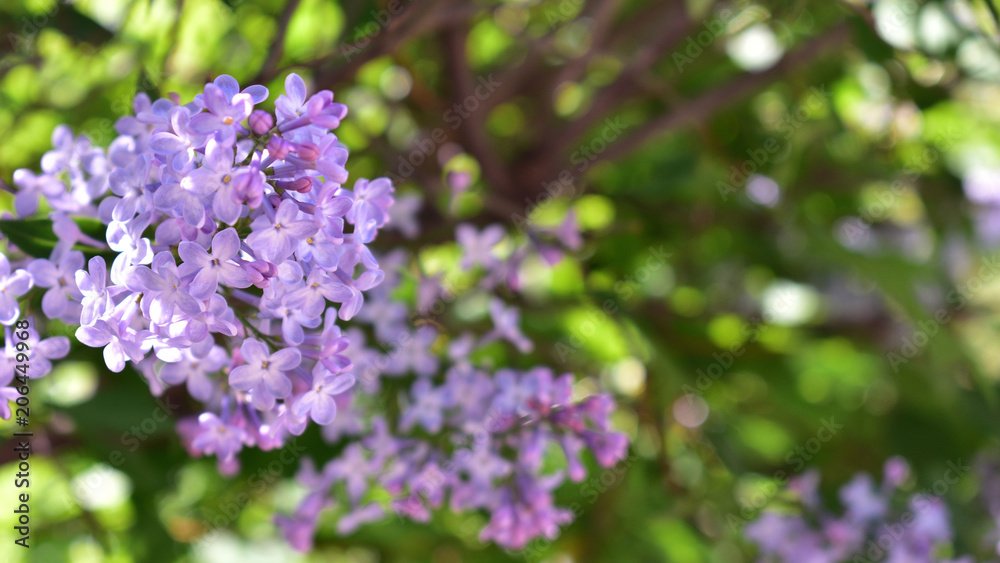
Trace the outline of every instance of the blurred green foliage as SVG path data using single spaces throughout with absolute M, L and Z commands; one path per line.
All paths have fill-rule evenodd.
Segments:
M 817 466 L 830 495 L 856 471 L 876 472 L 890 454 L 913 461 L 917 487 L 937 480 L 946 463 L 998 444 L 997 383 L 1000 378 L 1000 281 L 979 266 L 998 251 L 997 213 L 965 196 L 976 170 L 1000 170 L 1000 69 L 996 22 L 984 1 L 879 0 L 872 8 L 861 2 L 618 2 L 550 1 L 414 2 L 385 23 L 386 3 L 303 0 L 286 18 L 281 0 L 0 1 L 0 179 L 9 185 L 15 168 L 36 168 L 60 122 L 106 146 L 137 91 L 190 98 L 217 74 L 232 74 L 244 85 L 261 75 L 275 98 L 289 69 L 334 90 L 352 111 L 338 133 L 352 151 L 352 175 L 397 177 L 400 192 L 424 195 L 423 234 L 415 242 L 388 237 L 378 248 L 417 247 L 423 269 L 457 288 L 464 284 L 451 234 L 458 220 L 507 222 L 518 213 L 537 225 L 556 225 L 572 209 L 587 240 L 582 251 L 550 268 L 528 263 L 521 297 L 526 331 L 539 344 L 529 359 L 490 350 L 496 363 L 545 363 L 578 373 L 580 393 L 606 385 L 622 402 L 616 423 L 634 440 L 628 468 L 562 488 L 559 498 L 581 514 L 553 543 L 539 546 L 529 560 L 733 562 L 753 560 L 738 531 L 773 496 L 775 476 Z M 316 554 L 291 555 L 271 523 L 273 512 L 291 510 L 302 491 L 288 481 L 294 466 L 242 503 L 253 475 L 278 458 L 276 452 L 245 452 L 241 476 L 221 479 L 210 460 L 189 460 L 173 430 L 176 413 L 157 421 L 158 404 L 136 375 L 94 372 L 100 355 L 81 347 L 68 365 L 37 383 L 39 452 L 32 459 L 32 550 L 12 547 L 10 513 L 0 513 L 0 561 L 488 561 L 518 558 L 477 541 L 484 516 L 441 513 L 427 526 L 389 519 L 345 538 L 321 529 Z M 487 102 L 448 138 L 466 150 L 437 147 L 413 176 L 401 174 L 399 164 L 434 127 L 450 129 L 446 112 L 462 99 L 449 57 L 465 59 L 472 76 L 497 75 L 505 92 L 502 103 Z M 970 475 L 951 495 L 961 552 L 976 552 L 991 523 L 976 516 L 977 482 Z M 542 187 L 565 169 L 577 174 L 574 193 L 535 207 Z M 486 303 L 460 299 L 445 315 L 450 323 L 485 323 Z M 651 26 L 674 40 L 633 77 Z M 815 453 L 796 453 L 831 417 L 845 426 Z M 452 204 L 442 178 L 454 170 L 472 173 L 472 189 Z M 599 144 L 602 113 L 627 125 L 621 138 Z M 320 461 L 336 454 L 312 431 L 300 441 Z M 795 55 L 823 36 L 841 39 L 793 65 Z M 3 503 L 12 497 L 13 462 L 0 467 Z M 446 36 L 450 25 L 468 29 L 458 56 Z M 490 154 L 475 153 L 468 141 L 477 130 L 492 142 Z M 222 530 L 201 542 L 221 514 Z M 166 397 L 184 409 L 183 392 Z

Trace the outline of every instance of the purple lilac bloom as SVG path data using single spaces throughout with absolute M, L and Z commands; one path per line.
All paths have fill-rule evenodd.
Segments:
M 601 394 L 574 401 L 571 374 L 558 376 L 546 368 L 494 370 L 479 363 L 477 350 L 490 340 L 505 339 L 526 353 L 533 344 L 519 329 L 519 313 L 497 301 L 492 305 L 493 330 L 485 334 L 446 330 L 421 315 L 438 315 L 434 300 L 450 301 L 458 291 L 441 291 L 439 276 L 421 284 L 419 315 L 400 290 L 417 255 L 371 248 L 383 227 L 414 235 L 420 196 L 396 197 L 389 179 L 359 179 L 346 189 L 348 150 L 333 132 L 348 113 L 328 89 L 310 94 L 302 77 L 290 74 L 274 115 L 253 108 L 269 97 L 265 86 L 241 87 L 232 76 L 220 76 L 187 104 L 176 95 L 152 101 L 142 93 L 133 100 L 135 115 L 120 118 L 107 151 L 63 127 L 56 128 L 39 173 L 21 170 L 15 174 L 17 214 L 32 219 L 45 210 L 60 241 L 49 257 L 0 256 L 0 321 L 12 325 L 32 284 L 45 288 L 42 313 L 75 326 L 80 344 L 102 349 L 108 369 L 118 373 L 131 363 L 156 394 L 181 383 L 200 405 L 200 416 L 182 417 L 176 428 L 190 456 L 215 455 L 220 473 L 235 475 L 243 447 L 276 450 L 317 423 L 329 440 L 349 442 L 321 470 L 304 464 L 302 478 L 310 492 L 295 512 L 276 521 L 294 548 L 309 550 L 325 509 L 338 506 L 337 533 L 348 534 L 366 523 L 398 515 L 425 522 L 436 508 L 490 513 L 482 537 L 514 550 L 536 537 L 553 538 L 573 513 L 556 505 L 554 491 L 566 477 L 583 478 L 588 458 L 607 468 L 627 455 L 628 439 L 610 429 L 611 398 Z M 465 270 L 488 292 L 506 280 L 516 292 L 517 266 L 531 252 L 546 252 L 531 239 L 504 261 L 494 252 L 506 233 L 498 224 L 482 230 L 463 223 L 455 229 Z M 33 329 L 31 360 L 40 375 L 69 350 L 69 338 L 40 339 Z M 391 424 L 383 411 L 382 377 L 396 377 L 403 390 L 391 398 L 401 416 Z M 9 416 L 13 367 L 8 361 L 0 374 L 0 415 Z M 87 236 L 77 218 L 94 216 L 106 226 L 104 236 Z M 572 217 L 555 234 L 568 248 L 577 245 Z M 541 463 L 545 451 L 564 451 L 562 468 Z M 367 492 L 376 488 L 393 496 L 388 503 L 373 502 Z M 76 244 L 111 258 L 93 257 L 86 266 Z M 923 526 L 933 535 L 937 521 L 929 517 Z M 330 496 L 341 486 L 347 498 Z

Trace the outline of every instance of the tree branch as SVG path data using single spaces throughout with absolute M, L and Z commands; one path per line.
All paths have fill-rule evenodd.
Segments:
M 822 35 L 812 40 L 799 49 L 785 56 L 773 67 L 760 73 L 746 74 L 692 100 L 675 106 L 671 112 L 644 125 L 633 133 L 613 143 L 599 156 L 597 160 L 611 160 L 626 155 L 648 141 L 668 131 L 684 126 L 696 124 L 703 121 L 722 108 L 742 99 L 773 82 L 777 77 L 811 62 L 822 55 L 828 50 L 843 43 L 849 38 L 850 30 L 846 24 L 840 23 Z
M 462 110 L 459 114 L 464 120 L 457 129 L 459 137 L 468 150 L 479 162 L 485 179 L 499 192 L 505 194 L 511 193 L 511 182 L 505 166 L 498 156 L 485 131 L 485 117 L 487 113 L 480 100 L 477 109 L 473 111 Z M 446 72 L 454 89 L 454 99 L 456 107 L 464 107 L 467 100 L 478 100 L 475 94 L 476 80 L 469 67 L 466 53 L 467 27 L 448 29 L 441 35 L 445 51 Z
M 290 22 L 301 0 L 288 0 L 284 8 L 278 23 L 277 31 L 271 46 L 267 59 L 253 82 L 260 84 L 268 82 L 272 79 L 284 53 L 284 42 Z

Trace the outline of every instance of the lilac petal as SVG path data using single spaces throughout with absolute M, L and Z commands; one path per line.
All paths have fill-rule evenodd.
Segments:
M 297 105 L 300 106 L 304 103 L 307 95 L 306 87 L 302 78 L 295 73 L 290 73 L 286 78 L 284 86 L 286 95 Z
M 213 82 L 224 94 L 227 100 L 231 99 L 235 94 L 239 93 L 239 85 L 235 78 L 229 75 L 225 74 L 218 76 Z
M 149 147 L 157 154 L 169 155 L 180 152 L 188 148 L 188 142 L 173 134 L 164 132 L 160 132 L 153 135 L 148 142 Z
M 215 194 L 213 199 L 212 208 L 219 220 L 226 224 L 231 225 L 237 221 L 242 213 L 243 209 L 243 205 L 235 201 L 232 196 L 232 190 L 226 190 L 220 189 Z
M 230 97 L 226 95 L 223 89 L 214 84 L 207 84 L 204 90 L 203 99 L 208 110 L 217 116 L 222 115 L 228 115 L 230 108 Z M 202 132 L 193 127 L 194 118 L 192 118 L 191 127 L 197 132 Z
M 235 123 L 238 123 L 244 120 L 249 116 L 253 109 L 253 100 L 249 94 L 241 93 L 233 97 L 231 110 L 230 108 L 227 115 L 232 117 Z
M 327 376 L 323 382 L 323 390 L 330 395 L 338 395 L 350 389 L 355 383 L 355 379 L 353 375 L 347 374 L 337 374 L 339 375 Z
M 202 373 L 198 372 L 189 375 L 187 381 L 187 388 L 192 397 L 201 401 L 206 401 L 211 397 L 214 387 L 210 379 Z
M 278 369 L 283 371 L 290 370 L 300 365 L 301 361 L 301 354 L 299 350 L 295 348 L 286 348 L 276 352 L 270 356 L 270 363 L 272 364 Z
M 190 241 L 182 241 L 178 246 L 178 254 L 184 263 L 181 267 L 187 265 L 199 267 L 207 266 L 211 260 L 211 257 L 205 249 L 198 244 Z
M 287 317 L 282 320 L 282 336 L 288 344 L 297 345 L 301 344 L 304 340 L 304 330 L 300 324 L 295 319 Z
M 30 274 L 26 271 L 22 269 L 18 269 L 13 274 L 13 275 L 7 278 L 6 287 L 6 291 L 12 295 L 19 296 L 27 292 L 33 286 L 33 280 Z
M 240 288 L 246 288 L 252 285 L 245 270 L 235 264 L 225 263 L 218 268 L 218 275 L 221 282 L 229 287 Z
M 215 259 L 222 260 L 227 260 L 237 255 L 239 251 L 240 244 L 240 240 L 239 236 L 234 228 L 227 228 L 218 233 L 214 238 L 212 244 L 212 254 Z
M 243 93 L 247 94 L 251 97 L 253 104 L 259 104 L 266 100 L 269 96 L 269 91 L 264 85 L 252 85 L 243 90 Z
M 323 393 L 318 393 L 310 413 L 312 418 L 317 424 L 326 425 L 332 422 L 336 415 L 337 410 L 335 401 L 330 395 Z
M 191 131 L 203 135 L 212 133 L 222 128 L 223 124 L 222 120 L 216 115 L 209 113 L 200 113 L 192 117 L 188 126 Z
M 58 337 L 51 337 L 38 342 L 35 346 L 34 351 L 44 358 L 51 359 L 56 359 L 64 357 L 70 352 L 70 341 L 68 337 L 60 336 Z
M 291 381 L 282 373 L 278 371 L 269 371 L 264 374 L 264 383 L 265 387 L 269 393 L 277 398 L 282 398 L 286 397 L 291 393 L 292 387 Z
M 207 267 L 200 270 L 195 277 L 188 288 L 191 296 L 202 300 L 207 299 L 218 290 L 218 275 L 212 268 Z
M 8 325 L 12 324 L 16 321 L 20 314 L 18 303 L 15 299 L 6 293 L 0 293 L 0 324 Z
M 240 350 L 244 360 L 249 364 L 260 364 L 268 360 L 269 352 L 265 344 L 257 340 L 251 339 L 246 339 L 242 344 Z
M 46 316 L 53 319 L 61 317 L 63 313 L 66 309 L 68 304 L 68 298 L 64 289 L 57 287 L 53 287 L 44 294 L 42 301 L 42 309 Z
M 259 365 L 252 365 L 246 364 L 234 368 L 229 375 L 229 382 L 232 387 L 239 390 L 247 391 L 257 385 L 261 380 L 262 374 L 259 369 Z
M 319 230 L 316 224 L 310 221 L 295 221 L 283 226 L 285 227 L 281 230 L 288 236 L 290 236 L 300 240 L 308 237 L 314 234 Z
M 55 265 L 47 259 L 38 259 L 30 263 L 27 268 L 39 286 L 44 287 L 52 287 L 58 284 L 59 272 Z
M 314 391 L 308 391 L 301 396 L 294 404 L 292 408 L 292 413 L 297 417 L 301 418 L 305 417 L 309 414 L 317 400 L 319 394 Z
M 37 211 L 38 205 L 38 193 L 34 190 L 24 190 L 17 193 L 15 197 L 15 209 L 19 217 L 28 217 L 32 215 Z
M 124 349 L 120 342 L 116 339 L 110 342 L 104 349 L 103 354 L 106 364 L 111 371 L 117 373 L 122 371 L 128 358 Z

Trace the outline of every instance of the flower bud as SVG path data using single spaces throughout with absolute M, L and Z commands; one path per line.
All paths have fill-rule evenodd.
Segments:
M 269 113 L 263 110 L 254 110 L 248 118 L 248 122 L 252 131 L 258 135 L 263 135 L 272 129 L 274 122 L 273 116 Z
M 304 142 L 295 146 L 295 153 L 306 162 L 315 162 L 320 154 L 319 148 L 314 143 L 308 142 Z
M 302 193 L 309 193 L 312 189 L 312 179 L 309 177 L 302 177 L 291 180 L 280 180 L 275 182 L 275 187 L 282 190 L 299 192 Z
M 272 136 L 268 142 L 267 149 L 269 155 L 278 160 L 283 160 L 293 148 L 292 144 L 282 138 L 277 136 Z

